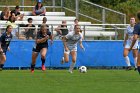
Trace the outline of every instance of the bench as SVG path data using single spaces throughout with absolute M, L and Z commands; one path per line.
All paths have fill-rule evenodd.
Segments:
M 65 16 L 65 12 L 46 12 L 45 15 L 48 16 Z M 20 11 L 20 13 L 25 15 L 26 16 L 32 16 L 32 11 Z M 0 11 L 0 15 L 1 13 L 3 11 Z
M 45 15 L 48 16 L 65 16 L 65 12 L 46 12 Z M 32 12 L 30 11 L 21 11 L 20 13 L 25 15 L 26 16 L 32 16 Z
M 47 21 L 48 26 L 50 24 L 58 26 L 59 25 L 63 22 L 61 21 Z M 16 24 L 28 24 L 28 22 L 26 21 L 15 21 Z M 92 23 L 90 22 L 79 22 L 80 25 L 90 25 Z M 33 21 L 33 24 L 42 24 L 42 21 Z M 72 21 L 67 21 L 67 24 L 70 25 L 74 24 L 74 22 Z M 1 25 L 4 24 L 2 25 L 6 24 L 7 21 L 2 21 L 1 19 L 0 23 Z
M 63 23 L 61 22 L 63 21 L 48 21 L 45 23 L 49 25 L 50 24 L 51 24 L 55 26 L 56 25 L 57 26 Z M 26 21 L 17 21 L 14 23 L 19 24 L 28 24 L 28 22 Z M 92 23 L 90 22 L 79 22 L 79 25 L 88 25 L 86 24 L 90 25 Z M 42 21 L 33 21 L 33 24 L 42 24 Z M 67 24 L 70 25 L 74 24 L 75 23 L 71 21 L 67 21 Z
M 26 19 L 31 18 L 35 21 L 40 21 L 44 18 L 42 17 L 46 17 L 48 21 L 55 21 L 53 20 L 57 21 L 61 21 L 63 20 L 70 21 L 74 21 L 76 17 L 66 16 L 68 17 L 64 16 L 65 17 L 61 16 L 24 16 L 23 19 L 23 21 L 28 20 Z
M 110 41 L 112 38 L 113 36 L 114 38 L 117 34 L 116 33 L 112 31 L 108 32 L 104 31 L 85 31 L 85 38 L 92 39 L 93 41 L 94 37 L 109 37 Z M 55 36 L 56 35 L 56 31 L 53 31 L 53 35 Z M 82 33 L 83 35 L 84 37 L 84 32 Z

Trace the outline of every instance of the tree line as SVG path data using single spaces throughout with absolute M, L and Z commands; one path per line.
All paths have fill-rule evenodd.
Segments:
M 126 14 L 127 15 L 127 19 L 128 21 L 131 16 L 136 16 L 137 12 L 140 11 L 140 0 L 89 0 L 92 2 L 103 6 L 106 7 L 113 9 L 117 11 L 119 11 Z

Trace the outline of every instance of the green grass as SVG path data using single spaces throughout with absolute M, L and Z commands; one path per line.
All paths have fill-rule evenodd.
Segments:
M 45 72 L 43 72 L 39 70 L 35 70 L 35 73 L 30 73 L 30 71 L 28 70 L 20 70 L 22 71 L 14 70 L 4 70 L 0 72 L 0 93 L 137 93 L 139 92 L 140 82 L 140 76 L 137 72 L 133 71 L 117 70 L 88 70 L 88 72 L 86 73 L 79 73 L 76 69 L 73 74 L 68 73 L 67 70 L 48 70 Z

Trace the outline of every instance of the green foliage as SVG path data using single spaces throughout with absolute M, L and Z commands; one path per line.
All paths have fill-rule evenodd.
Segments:
M 128 1 L 126 0 L 89 0 L 94 3 L 95 3 L 108 7 L 115 6 L 119 4 L 120 3 Z
M 127 15 L 127 19 L 128 19 L 132 16 L 135 16 L 137 12 L 138 10 L 139 12 L 140 0 L 90 0 L 91 2 L 96 3 L 103 6 L 113 9 L 117 11 L 119 11 L 126 14 Z
M 126 14 L 128 19 L 132 16 L 135 16 L 137 12 L 138 10 L 139 12 L 140 1 L 138 0 L 128 0 L 127 2 L 121 3 L 115 6 L 114 9 L 122 12 Z

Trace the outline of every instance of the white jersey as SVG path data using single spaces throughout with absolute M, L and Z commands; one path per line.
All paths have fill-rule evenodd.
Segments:
M 71 50 L 73 50 L 77 51 L 77 43 L 80 41 L 82 41 L 82 34 L 75 34 L 75 32 L 73 31 L 71 32 L 70 32 L 66 35 L 67 41 L 67 46 L 71 52 Z
M 131 27 L 130 25 L 128 26 L 127 27 L 125 33 L 128 34 L 128 38 L 126 42 L 125 48 L 130 48 L 130 47 L 132 43 L 133 37 L 133 33 L 134 27 Z M 138 39 L 133 47 L 133 49 L 138 49 L 139 48 L 138 43 Z

